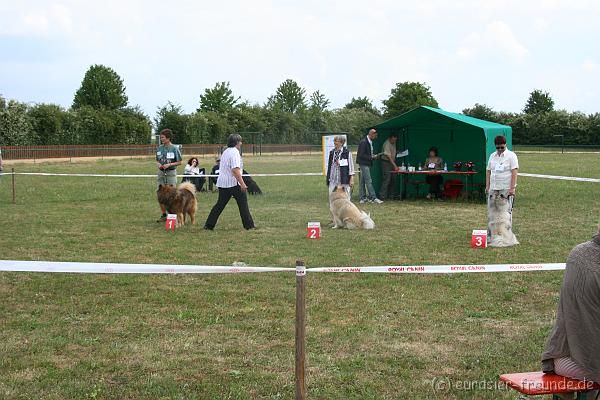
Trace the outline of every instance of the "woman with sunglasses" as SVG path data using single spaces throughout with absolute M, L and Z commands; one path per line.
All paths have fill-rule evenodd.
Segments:
M 519 243 L 512 231 L 512 212 L 517 182 L 517 177 L 519 165 L 517 157 L 515 153 L 507 149 L 505 136 L 496 136 L 494 140 L 497 151 L 491 154 L 488 163 L 486 173 L 486 192 L 488 195 L 488 235 L 490 238 L 489 245 L 493 247 L 502 247 L 511 246 Z
M 206 178 L 202 175 L 205 175 L 205 169 L 199 167 L 199 163 L 197 158 L 193 157 L 188 160 L 188 161 L 184 169 L 184 175 L 194 175 L 193 177 L 189 176 L 183 177 L 183 182 L 188 181 L 192 182 L 195 186 L 197 191 L 198 192 L 202 191 Z

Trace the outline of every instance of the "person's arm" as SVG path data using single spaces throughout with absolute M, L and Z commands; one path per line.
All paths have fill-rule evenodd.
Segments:
M 247 191 L 247 187 L 244 181 L 242 176 L 242 172 L 240 168 L 238 167 L 236 167 L 232 169 L 232 172 L 240 187 L 243 192 L 245 192 Z
M 511 170 L 511 180 L 510 187 L 508 193 L 509 197 L 511 195 L 515 195 L 517 179 L 518 172 L 518 168 L 515 168 Z
M 485 192 L 489 194 L 490 186 L 491 170 L 487 169 L 486 172 L 486 181 Z

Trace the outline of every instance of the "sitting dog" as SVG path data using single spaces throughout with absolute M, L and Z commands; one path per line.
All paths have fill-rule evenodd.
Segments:
M 489 246 L 494 247 L 505 247 L 515 245 L 519 243 L 512 230 L 512 201 L 513 199 L 502 194 L 497 191 L 494 191 L 489 194 L 488 205 L 488 213 L 489 223 L 488 230 L 490 234 L 490 239 Z
M 189 215 L 192 224 L 195 224 L 195 218 L 197 209 L 196 190 L 195 185 L 189 182 L 180 183 L 178 189 L 171 185 L 159 185 L 157 192 L 157 198 L 160 205 L 164 206 L 168 213 L 177 214 L 177 219 L 176 228 L 184 225 L 186 214 Z
M 246 170 L 243 170 L 243 178 L 244 182 L 248 188 L 248 193 L 253 194 L 262 194 L 262 192 L 260 188 Z
M 335 190 L 329 194 L 330 205 L 330 209 L 334 224 L 333 228 L 342 228 L 353 229 L 357 228 L 370 229 L 374 229 L 375 225 L 369 214 L 363 211 L 360 211 L 350 200 L 346 191 L 340 185 Z

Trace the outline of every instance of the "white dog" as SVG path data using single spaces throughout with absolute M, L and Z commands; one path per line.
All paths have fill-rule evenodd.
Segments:
M 506 247 L 515 245 L 519 243 L 512 230 L 512 204 L 514 197 L 508 197 L 506 194 L 499 191 L 492 191 L 489 196 L 488 201 L 488 212 L 489 224 L 488 229 L 491 236 L 489 246 L 494 247 Z
M 336 190 L 330 192 L 329 196 L 330 204 L 330 209 L 334 224 L 333 228 L 342 228 L 353 229 L 357 228 L 370 229 L 374 229 L 375 225 L 369 214 L 363 211 L 360 211 L 349 199 L 347 193 L 342 186 L 337 186 Z

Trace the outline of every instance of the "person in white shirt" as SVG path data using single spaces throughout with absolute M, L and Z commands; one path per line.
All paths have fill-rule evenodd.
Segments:
M 511 246 L 519 243 L 512 231 L 512 213 L 517 183 L 517 178 L 519 166 L 516 154 L 506 148 L 506 137 L 497 135 L 494 141 L 497 151 L 491 154 L 488 163 L 486 173 L 486 192 L 488 195 L 488 234 L 490 237 L 489 245 L 493 247 L 502 247 Z
M 205 176 L 205 169 L 199 167 L 199 160 L 195 157 L 191 157 L 188 161 L 184 168 L 184 175 L 188 176 L 185 176 L 182 181 L 184 182 L 188 181 L 194 184 L 197 192 L 203 191 L 203 187 L 206 180 Z
M 213 207 L 205 223 L 204 229 L 209 230 L 213 230 L 221 213 L 231 198 L 233 196 L 236 200 L 243 225 L 246 230 L 255 229 L 255 225 L 249 210 L 247 196 L 247 188 L 242 176 L 243 166 L 243 162 L 239 151 L 242 145 L 242 137 L 238 134 L 231 134 L 228 139 L 227 149 L 222 153 L 220 161 L 220 167 L 216 185 L 219 191 L 219 196 L 217 202 Z

